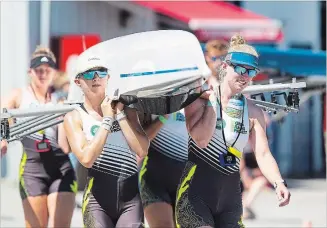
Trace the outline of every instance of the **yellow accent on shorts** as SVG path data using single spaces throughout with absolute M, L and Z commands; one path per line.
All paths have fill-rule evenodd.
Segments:
M 70 187 L 72 191 L 72 192 L 76 194 L 78 190 L 78 185 L 76 180 L 74 180 L 72 184 L 71 183 Z
M 149 159 L 147 155 L 144 159 L 140 172 L 139 177 L 139 183 L 141 183 L 142 178 L 144 174 L 145 174 L 147 170 L 146 165 L 147 167 L 148 159 Z
M 24 174 L 24 170 L 27 160 L 27 155 L 25 151 L 23 151 L 23 155 L 20 163 L 19 172 L 19 180 L 22 187 L 26 195 L 27 196 L 28 196 L 27 191 L 25 185 L 23 174 Z
M 89 180 L 88 185 L 88 187 L 84 194 L 83 202 L 82 207 L 82 214 L 84 214 L 86 207 L 89 201 L 89 197 L 88 196 L 93 186 L 94 177 L 93 177 Z
M 189 188 L 189 184 L 185 185 L 187 181 L 191 180 L 191 179 L 195 173 L 197 166 L 198 165 L 193 165 L 188 173 L 188 174 L 183 181 L 179 189 L 178 190 L 178 194 L 176 202 L 177 201 L 178 201 L 183 193 Z
M 239 224 L 240 228 L 245 228 L 245 224 L 244 226 L 242 219 L 242 216 L 241 216 L 239 221 L 238 222 L 238 226 Z
M 176 206 L 178 202 L 183 193 L 189 188 L 189 184 L 186 184 L 188 180 L 189 182 L 194 175 L 197 167 L 197 165 L 193 165 L 187 175 L 182 182 L 182 183 L 179 188 L 178 191 L 177 195 L 176 204 Z M 177 228 L 180 228 L 180 226 L 177 221 L 177 219 L 176 220 L 176 224 Z M 175 214 L 175 218 L 177 218 L 177 217 Z

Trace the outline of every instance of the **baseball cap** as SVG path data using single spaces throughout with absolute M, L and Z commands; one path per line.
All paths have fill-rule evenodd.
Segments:
M 30 63 L 30 68 L 35 68 L 43 64 L 48 64 L 50 67 L 55 68 L 56 68 L 56 64 L 54 60 L 51 57 L 47 56 L 43 55 L 45 56 L 39 56 L 32 59 Z
M 76 76 L 84 72 L 96 67 L 100 67 L 107 68 L 104 59 L 98 56 L 90 56 L 86 57 L 84 56 L 80 56 L 78 59 L 76 66 Z

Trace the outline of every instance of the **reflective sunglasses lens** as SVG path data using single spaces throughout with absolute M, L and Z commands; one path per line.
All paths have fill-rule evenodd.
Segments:
M 248 76 L 251 77 L 255 77 L 257 75 L 257 71 L 253 69 L 254 70 L 248 70 Z
M 103 78 L 107 76 L 107 71 L 96 71 L 96 72 L 100 78 Z
M 88 80 L 92 80 L 94 77 L 94 73 L 96 72 L 91 71 L 90 72 L 86 72 L 82 74 L 84 78 L 84 79 Z
M 234 68 L 236 73 L 240 74 L 241 75 L 245 74 L 247 70 L 246 68 L 239 66 L 235 66 L 235 68 Z
M 107 71 L 91 71 L 83 73 L 83 75 L 86 80 L 90 80 L 94 79 L 95 75 L 96 74 L 97 74 L 99 78 L 103 78 L 107 76 Z

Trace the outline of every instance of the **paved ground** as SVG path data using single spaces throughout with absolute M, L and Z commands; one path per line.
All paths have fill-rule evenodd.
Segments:
M 312 221 L 312 227 L 327 227 L 326 218 L 327 211 L 326 208 L 326 182 L 323 180 L 311 180 L 301 181 L 298 180 L 294 181 L 289 181 L 290 189 L 292 194 L 291 203 L 289 206 L 282 208 L 278 208 L 276 198 L 274 192 L 266 191 L 261 193 L 257 200 L 255 201 L 253 210 L 257 213 L 257 219 L 252 221 L 244 221 L 245 227 L 301 227 L 303 221 L 307 219 Z M 1 218 L 0 223 L 0 227 L 24 227 L 24 219 L 18 190 L 15 183 L 1 180 L 1 191 L 0 212 Z M 75 209 L 75 210 L 72 222 L 72 227 L 76 228 L 83 227 L 82 224 L 81 209 Z

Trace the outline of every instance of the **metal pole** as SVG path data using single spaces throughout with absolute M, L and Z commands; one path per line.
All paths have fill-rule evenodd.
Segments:
M 43 116 L 39 116 L 35 117 L 27 118 L 20 122 L 18 122 L 10 126 L 10 130 L 12 131 L 16 129 L 17 128 L 21 128 L 30 124 L 30 123 L 34 123 L 34 121 L 40 121 L 50 116 L 53 116 L 51 115 L 47 115 Z
M 54 121 L 39 127 L 36 129 L 31 129 L 31 130 L 26 132 L 21 135 L 15 135 L 14 137 L 7 140 L 8 142 L 12 142 L 13 141 L 18 140 L 26 136 L 34 133 L 39 131 L 40 130 L 48 128 L 54 125 L 59 124 L 63 122 L 63 119 L 59 119 L 61 120 L 56 120 Z
M 56 106 L 48 107 L 38 107 L 26 109 L 12 109 L 6 110 L 6 112 L 5 113 L 1 113 L 0 118 L 1 119 L 8 118 L 27 117 L 32 116 L 47 115 L 61 113 L 66 113 L 71 111 L 75 109 L 76 108 L 80 107 L 80 105 L 54 105 Z
M 27 130 L 28 129 L 32 128 L 47 122 L 48 121 L 55 119 L 63 115 L 61 114 L 55 114 L 51 116 L 49 116 L 40 121 L 37 121 L 26 126 L 18 129 L 16 129 L 11 132 L 10 133 L 11 136 L 15 135 Z
M 246 94 L 247 93 L 267 92 L 272 91 L 284 90 L 288 89 L 305 88 L 306 86 L 306 82 L 299 82 L 297 83 L 281 83 L 262 85 L 251 85 L 244 89 L 242 93 Z
M 254 105 L 256 105 L 263 108 L 272 109 L 276 109 L 280 110 L 280 109 L 285 111 L 290 112 L 290 111 L 298 113 L 299 110 L 295 108 L 273 103 L 262 101 L 261 100 L 249 99 L 250 100 L 256 104 Z

